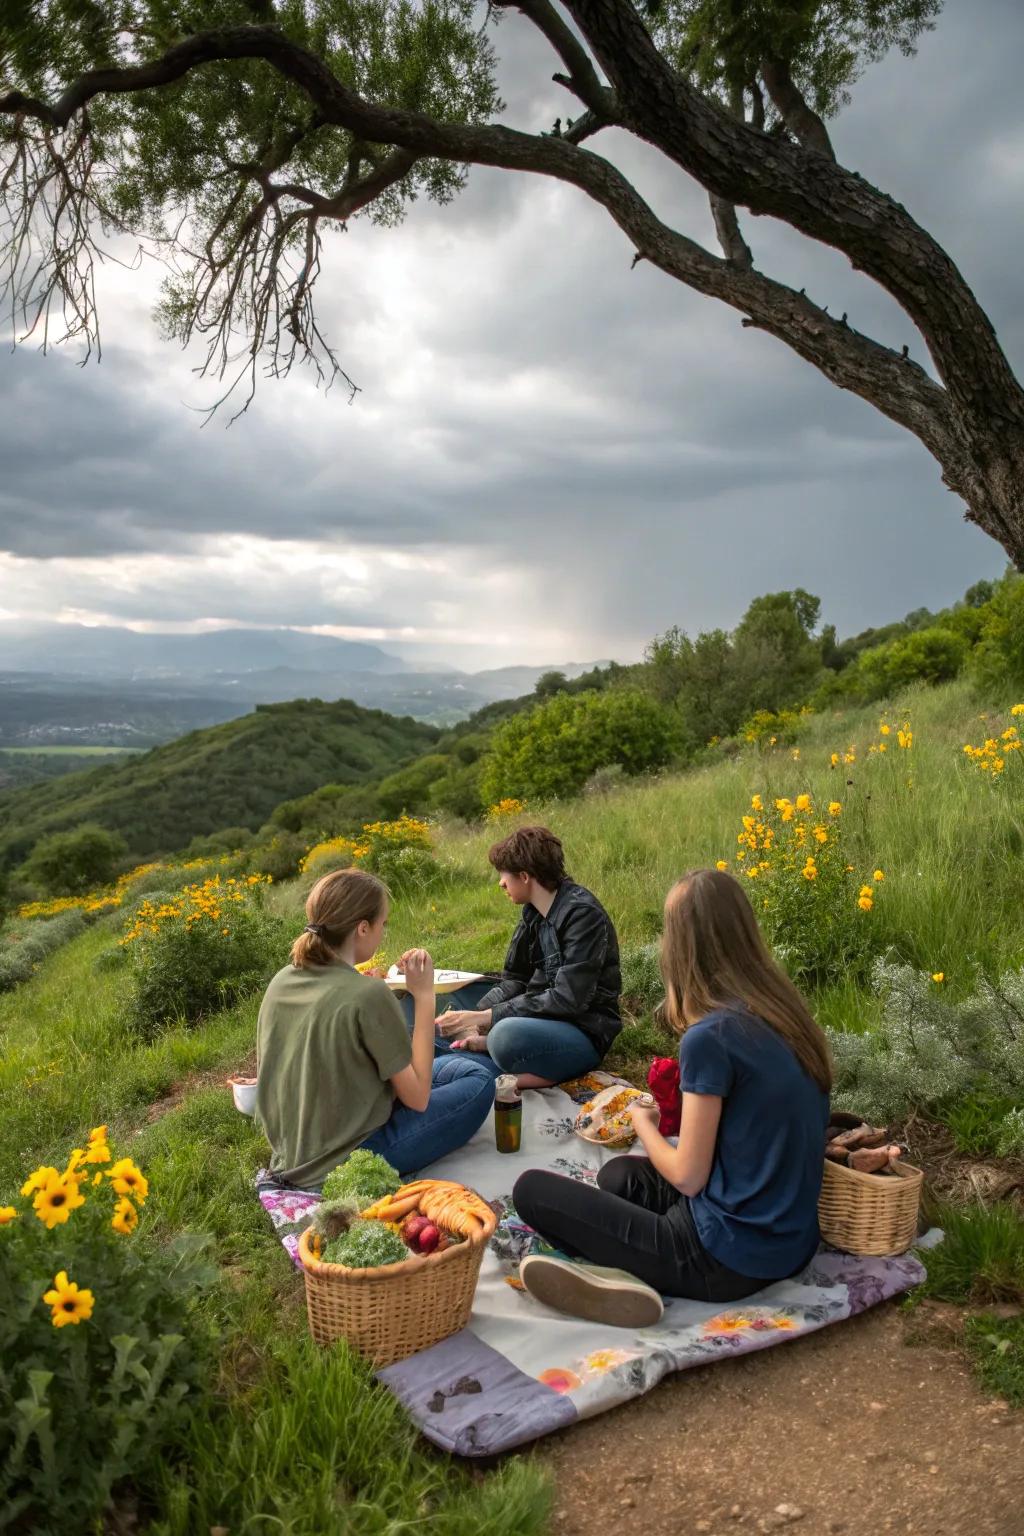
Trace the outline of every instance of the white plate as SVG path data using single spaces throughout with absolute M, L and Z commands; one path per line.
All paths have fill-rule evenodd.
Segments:
M 454 970 L 434 970 L 434 994 L 450 993 L 483 978 L 481 973 L 473 973 Z M 386 984 L 396 990 L 407 991 L 407 983 L 404 974 L 393 965 L 387 973 Z

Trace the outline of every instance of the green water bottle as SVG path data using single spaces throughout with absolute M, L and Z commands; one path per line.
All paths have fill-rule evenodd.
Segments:
M 522 1099 L 516 1077 L 511 1074 L 502 1074 L 496 1079 L 494 1111 L 496 1148 L 499 1153 L 514 1153 L 520 1151 L 522 1126 Z

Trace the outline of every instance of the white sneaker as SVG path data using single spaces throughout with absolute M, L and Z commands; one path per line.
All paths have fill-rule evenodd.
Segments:
M 555 1310 L 590 1321 L 617 1327 L 640 1328 L 651 1326 L 661 1319 L 664 1309 L 661 1296 L 652 1288 L 625 1271 L 599 1267 L 541 1254 L 525 1256 L 520 1264 L 519 1275 L 527 1292 L 537 1300 Z

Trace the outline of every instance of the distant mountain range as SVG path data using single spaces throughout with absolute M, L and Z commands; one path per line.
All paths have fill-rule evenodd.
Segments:
M 44 624 L 14 635 L 0 627 L 0 746 L 102 745 L 107 746 L 155 745 L 193 729 L 218 724 L 250 712 L 258 704 L 286 702 L 296 698 L 349 699 L 363 706 L 443 726 L 454 724 L 487 704 L 528 694 L 545 671 L 558 670 L 572 678 L 600 663 L 555 663 L 544 667 L 512 666 L 473 673 L 444 668 L 419 670 L 375 645 L 288 630 L 234 629 L 187 635 L 141 633 L 114 627 Z

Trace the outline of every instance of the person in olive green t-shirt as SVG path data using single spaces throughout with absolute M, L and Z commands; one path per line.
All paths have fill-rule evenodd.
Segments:
M 291 962 L 270 981 L 258 1019 L 256 1118 L 272 1145 L 271 1172 L 282 1182 L 313 1191 L 356 1147 L 365 1146 L 385 1157 L 402 1175 L 426 1166 L 468 1141 L 489 1113 L 494 1094 L 494 1074 L 482 1063 L 449 1054 L 434 1060 L 434 1015 L 433 962 L 426 950 L 410 950 L 402 957 L 407 989 L 414 999 L 415 1014 L 411 1038 L 401 1009 L 383 981 L 355 970 L 379 949 L 388 915 L 387 887 L 366 871 L 351 869 L 327 875 L 314 886 L 306 903 L 307 927 L 292 948 Z

